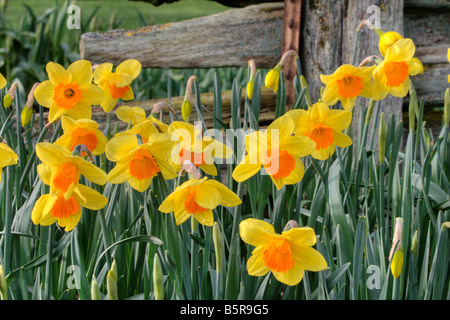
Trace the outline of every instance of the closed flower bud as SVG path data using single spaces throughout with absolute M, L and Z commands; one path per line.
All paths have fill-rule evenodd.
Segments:
M 106 278 L 108 295 L 109 295 L 109 300 L 118 300 L 117 283 L 117 266 L 115 261 L 113 261 L 110 271 L 108 273 Z
M 253 91 L 254 85 L 254 81 L 250 80 L 247 84 L 246 90 L 248 99 L 251 100 L 252 100 Z
M 3 106 L 5 109 L 9 108 L 12 104 L 12 100 L 13 102 L 11 95 L 8 93 L 4 96 L 3 101 Z
M 396 251 L 393 257 L 391 264 L 391 271 L 394 278 L 398 278 L 400 275 L 402 270 L 403 264 L 403 251 L 400 249 Z
M 91 299 L 94 300 L 101 300 L 101 295 L 99 289 L 98 284 L 95 277 L 94 275 L 91 284 Z
M 153 273 L 153 281 L 155 300 L 164 300 L 164 299 L 163 276 L 161 264 L 158 254 L 154 254 Z
M 192 112 L 192 105 L 188 99 L 185 99 L 182 104 L 181 109 L 182 116 L 184 121 L 188 121 L 190 116 Z
M 379 49 L 382 56 L 384 57 L 388 48 L 394 44 L 394 43 L 403 38 L 399 33 L 392 31 L 388 31 L 390 32 L 386 32 L 380 36 L 379 45 Z
M 23 127 L 26 127 L 30 121 L 32 117 L 33 113 L 33 109 L 28 107 L 29 106 L 25 106 L 22 111 L 21 114 L 21 122 Z
M 254 86 L 254 82 L 256 75 L 256 66 L 254 60 L 250 60 L 248 64 L 250 72 L 249 79 L 247 85 L 246 92 L 247 90 L 247 96 L 249 100 L 252 100 Z
M 213 226 L 213 240 L 216 258 L 216 270 L 218 274 L 220 274 L 222 270 L 222 266 L 223 246 L 223 242 L 219 224 L 216 221 Z
M 418 240 L 418 234 L 416 230 L 413 237 L 411 248 L 411 251 L 417 256 Z
M 280 75 L 280 73 L 282 66 L 279 64 L 278 63 L 275 67 L 268 72 L 265 78 L 265 86 L 268 88 L 272 88 L 274 92 L 277 92 L 278 91 L 278 87 Z

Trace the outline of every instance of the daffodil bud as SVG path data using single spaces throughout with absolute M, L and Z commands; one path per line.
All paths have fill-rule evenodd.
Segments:
M 222 266 L 223 246 L 223 241 L 222 236 L 218 222 L 214 222 L 213 229 L 213 240 L 215 252 L 216 260 L 216 270 L 218 274 L 220 274 L 222 270 Z
M 265 78 L 265 86 L 268 88 L 272 88 L 273 91 L 276 92 L 278 91 L 278 87 L 281 69 L 283 67 L 279 64 L 278 63 L 275 67 L 268 72 Z
M 3 107 L 6 109 L 10 107 L 11 107 L 13 99 L 12 101 L 12 99 L 10 94 L 8 93 L 4 96 L 3 101 Z
M 380 163 L 383 163 L 385 159 L 385 154 L 386 136 L 387 132 L 385 118 L 384 113 L 382 112 L 380 117 L 379 134 L 379 157 Z
M 418 235 L 417 231 L 415 231 L 412 242 L 411 249 L 411 251 L 415 254 L 413 255 L 417 255 L 418 241 Z
M 7 285 L 5 276 L 4 271 L 2 265 L 0 265 L 0 300 L 7 300 Z
M 449 127 L 450 123 L 450 88 L 447 88 L 445 92 L 444 103 L 444 125 L 448 127 Z
M 110 300 L 118 300 L 117 283 L 117 266 L 115 260 L 114 260 L 112 264 L 111 268 L 107 275 L 106 279 L 107 285 L 107 290 L 109 297 Z
M 153 281 L 155 300 L 164 300 L 164 299 L 163 276 L 161 263 L 158 254 L 154 254 L 153 269 Z
M 254 86 L 254 82 L 256 75 L 256 68 L 255 64 L 253 60 L 250 60 L 249 63 L 250 74 L 246 89 L 248 99 L 251 100 L 252 100 Z
M 396 251 L 393 257 L 391 264 L 391 271 L 394 278 L 398 278 L 400 275 L 402 270 L 403 264 L 403 251 L 400 249 Z
M 387 49 L 399 40 L 403 39 L 403 37 L 398 33 L 394 31 L 384 32 L 380 37 L 379 44 L 379 49 L 382 56 L 384 57 L 387 51 Z
M 189 100 L 185 98 L 185 99 L 182 104 L 181 109 L 182 116 L 183 120 L 187 122 L 188 121 L 190 116 L 192 112 L 192 105 Z
M 30 121 L 32 117 L 33 113 L 33 109 L 28 107 L 29 106 L 25 106 L 22 111 L 21 114 L 21 122 L 23 127 L 26 127 Z
M 393 250 L 399 250 L 401 247 L 402 240 L 403 222 L 403 218 L 399 217 L 397 218 L 396 219 L 395 229 L 394 231 L 392 247 L 391 248 L 389 257 L 389 261 L 391 261 L 392 258 L 395 251 Z
M 91 284 L 91 299 L 94 300 L 101 300 L 101 295 L 99 289 L 98 284 L 96 280 L 95 276 L 93 276 Z
M 376 101 L 371 99 L 368 106 L 365 121 L 365 125 L 368 126 L 371 118 L 374 106 Z

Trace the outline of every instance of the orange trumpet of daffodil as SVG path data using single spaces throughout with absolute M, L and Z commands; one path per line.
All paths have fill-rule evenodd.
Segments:
M 103 133 L 98 129 L 98 124 L 95 120 L 85 119 L 74 120 L 64 114 L 61 119 L 63 134 L 54 143 L 68 149 L 72 152 L 77 145 L 85 145 L 93 155 L 99 155 L 104 153 L 105 148 L 107 141 L 107 139 Z M 85 151 L 81 155 L 82 156 L 86 155 Z
M 148 189 L 155 175 L 160 172 L 165 179 L 172 179 L 178 176 L 175 170 L 168 162 L 173 143 L 170 139 L 170 135 L 161 133 L 149 135 L 147 142 L 140 144 L 137 135 L 120 135 L 111 139 L 106 146 L 105 151 L 106 157 L 111 161 L 116 162 L 116 166 L 108 173 L 108 181 L 113 184 L 120 184 L 128 181 L 132 188 L 140 192 L 142 192 Z
M 176 224 L 179 225 L 183 223 L 191 217 L 195 218 L 199 223 L 208 226 L 213 226 L 214 222 L 213 214 L 212 210 L 220 205 L 228 207 L 233 207 L 241 204 L 241 199 L 233 192 L 216 180 L 208 179 L 205 177 L 197 180 L 192 179 L 185 182 L 174 190 L 163 202 L 159 207 L 159 211 L 166 213 L 174 212 Z
M 41 105 L 50 109 L 48 119 L 49 123 L 57 120 L 65 113 L 75 120 L 82 119 L 90 119 L 92 114 L 92 105 L 97 105 L 106 98 L 102 89 L 91 83 L 92 79 L 92 67 L 90 62 L 86 60 L 78 60 L 71 64 L 66 71 L 63 66 L 53 62 L 47 64 L 46 69 L 49 79 L 39 84 L 36 88 L 34 94 L 37 101 Z
M 373 90 L 372 74 L 375 66 L 369 67 L 357 67 L 347 64 L 340 66 L 332 75 L 320 75 L 321 81 L 326 85 L 322 97 L 322 101 L 326 104 L 331 106 L 337 103 L 337 101 L 341 101 L 343 109 L 351 111 L 358 96 L 360 96 L 371 99 Z
M 274 227 L 266 221 L 250 218 L 242 221 L 239 226 L 240 237 L 246 243 L 256 248 L 252 251 L 252 255 L 247 262 L 247 269 L 249 274 L 253 276 L 262 276 L 271 271 L 277 280 L 290 286 L 296 285 L 302 280 L 305 270 L 317 272 L 327 268 L 327 264 L 324 258 L 317 250 L 311 247 L 316 244 L 316 236 L 313 229 L 309 227 L 296 227 L 278 234 L 275 231 Z
M 291 117 L 295 124 L 294 135 L 304 136 L 315 142 L 316 148 L 311 154 L 312 157 L 319 160 L 327 160 L 334 152 L 336 146 L 342 148 L 350 146 L 352 142 L 351 138 L 341 131 L 343 131 L 350 126 L 352 119 L 352 112 L 345 110 L 330 109 L 325 103 L 319 102 L 310 107 L 308 110 L 299 109 L 291 110 L 285 115 Z
M 232 175 L 233 179 L 239 182 L 245 181 L 260 171 L 262 166 L 269 175 L 279 191 L 285 185 L 298 183 L 303 177 L 304 173 L 304 165 L 300 158 L 312 153 L 317 145 L 307 137 L 294 135 L 295 123 L 290 117 L 284 116 L 273 121 L 264 132 L 258 131 L 248 134 L 245 139 L 245 146 L 247 154 L 234 170 Z
M 116 106 L 119 99 L 126 101 L 133 100 L 134 98 L 134 94 L 130 84 L 137 78 L 141 71 L 141 63 L 135 59 L 129 59 L 119 64 L 114 72 L 112 71 L 113 67 L 113 63 L 104 63 L 96 67 L 94 71 L 94 82 L 104 91 L 106 98 L 99 104 L 105 112 L 109 112 Z

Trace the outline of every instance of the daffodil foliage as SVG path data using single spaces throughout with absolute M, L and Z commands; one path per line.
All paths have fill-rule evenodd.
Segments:
M 258 70 L 251 60 L 247 87 L 239 88 L 236 81 L 232 85 L 230 120 L 226 120 L 222 103 L 220 78 L 215 77 L 214 111 L 202 106 L 197 77 L 190 78 L 182 106 L 170 105 L 171 97 L 148 110 L 135 101 L 135 80 L 142 71 L 141 63 L 134 59 L 125 60 L 115 67 L 109 62 L 93 66 L 88 60 L 78 60 L 67 66 L 49 61 L 44 70 L 47 78 L 33 87 L 24 106 L 14 99 L 16 87 L 0 75 L 3 105 L 0 109 L 0 290 L 2 299 L 365 299 L 444 299 L 449 297 L 448 234 L 450 207 L 450 148 L 449 133 L 450 95 L 447 91 L 442 129 L 436 137 L 423 123 L 424 106 L 414 92 L 413 79 L 425 70 L 415 55 L 415 43 L 397 33 L 377 31 L 381 58 L 376 53 L 358 65 L 345 64 L 331 72 L 320 76 L 323 86 L 319 100 L 311 102 L 305 79 L 298 73 L 295 79 L 295 103 L 291 109 L 286 106 L 286 90 L 283 72 L 285 54 L 272 70 Z M 397 97 L 409 96 L 409 130 L 405 130 L 401 118 L 384 118 L 383 101 L 389 95 Z M 261 89 L 264 85 L 277 93 L 276 116 L 268 122 L 261 121 Z M 357 107 L 362 121 L 355 121 L 354 112 Z M 368 139 L 369 128 L 376 134 Z M 106 123 L 95 121 L 106 117 Z

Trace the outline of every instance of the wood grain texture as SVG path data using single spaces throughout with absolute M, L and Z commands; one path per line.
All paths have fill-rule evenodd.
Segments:
M 247 66 L 249 60 L 253 58 L 258 68 L 271 68 L 280 60 L 281 52 L 283 13 L 283 3 L 267 3 L 239 9 L 233 9 L 217 14 L 175 23 L 151 26 L 131 31 L 121 30 L 113 30 L 106 33 L 86 33 L 81 36 L 80 45 L 81 57 L 95 63 L 110 62 L 117 66 L 121 61 L 132 58 L 138 59 L 144 68 L 152 67 L 163 68 L 202 68 L 236 66 Z

